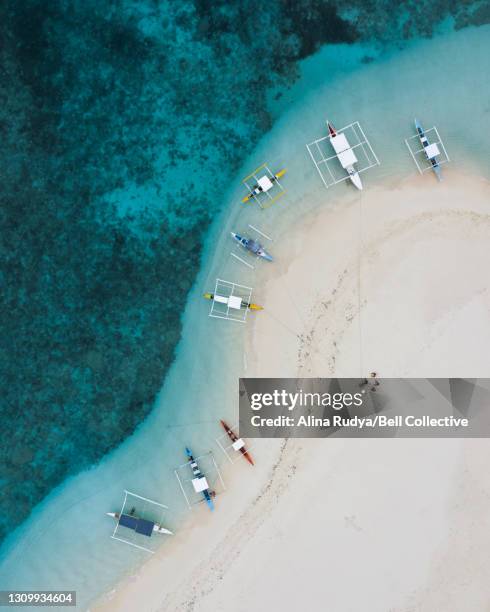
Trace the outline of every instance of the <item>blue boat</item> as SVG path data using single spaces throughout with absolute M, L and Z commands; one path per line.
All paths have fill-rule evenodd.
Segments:
M 118 523 L 118 525 L 125 527 L 150 538 L 153 532 L 161 534 L 173 535 L 173 533 L 159 524 L 136 516 L 133 509 L 129 514 L 122 514 L 115 512 L 106 512 L 107 515 L 115 519 Z
M 273 261 L 272 256 L 264 249 L 260 243 L 253 239 L 249 238 L 243 237 L 233 232 L 231 232 L 232 237 L 243 247 L 250 252 L 259 257 L 267 261 Z
M 214 509 L 214 503 L 212 498 L 215 496 L 215 492 L 211 490 L 206 478 L 200 469 L 189 448 L 186 446 L 186 454 L 189 459 L 189 464 L 192 470 L 193 474 L 192 484 L 195 492 L 198 493 L 202 493 L 204 500 L 212 512 Z
M 440 182 L 442 180 L 441 169 L 439 163 L 436 158 L 440 153 L 439 149 L 437 144 L 431 144 L 428 140 L 422 127 L 419 121 L 415 118 L 415 126 L 421 143 L 424 148 L 425 155 L 432 166 L 432 169 Z

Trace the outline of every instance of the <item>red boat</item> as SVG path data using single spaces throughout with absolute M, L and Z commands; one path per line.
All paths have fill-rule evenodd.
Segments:
M 254 465 L 253 460 L 248 452 L 245 447 L 242 439 L 238 437 L 228 425 L 224 420 L 220 420 L 221 424 L 226 432 L 229 438 L 231 439 L 233 448 L 237 451 L 239 450 L 247 461 L 252 465 Z
M 329 134 L 331 137 L 335 137 L 337 134 L 335 129 L 331 123 L 327 121 L 328 131 L 329 129 Z

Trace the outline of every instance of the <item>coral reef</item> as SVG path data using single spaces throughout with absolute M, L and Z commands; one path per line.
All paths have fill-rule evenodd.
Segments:
M 297 62 L 324 44 L 380 36 L 396 22 L 391 3 L 354 1 L 348 14 L 334 2 L 315 0 L 271 2 L 252 1 L 64 0 L 6 0 L 0 9 L 0 130 L 1 136 L 0 277 L 2 285 L 0 367 L 3 392 L 0 404 L 0 540 L 27 516 L 34 505 L 66 477 L 88 467 L 132 433 L 148 413 L 174 355 L 182 327 L 175 304 L 183 304 L 199 267 L 202 246 L 211 217 L 218 212 L 226 177 L 216 177 L 216 167 L 226 167 L 229 177 L 271 123 L 266 104 L 268 88 L 285 88 L 297 78 Z M 426 1 L 405 5 L 404 35 L 412 35 L 421 15 L 426 35 L 435 22 L 422 13 Z M 460 24 L 486 14 L 483 8 L 472 10 L 464 3 L 458 17 Z

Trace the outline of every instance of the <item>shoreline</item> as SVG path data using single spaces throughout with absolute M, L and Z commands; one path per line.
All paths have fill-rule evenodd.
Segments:
M 362 605 L 367 593 L 387 608 L 415 602 L 425 611 L 425 601 L 439 602 L 445 593 L 427 582 L 427 575 L 436 580 L 443 555 L 453 570 L 459 539 L 453 547 L 449 537 L 454 523 L 461 522 L 465 509 L 455 501 L 462 487 L 466 496 L 481 496 L 460 478 L 465 464 L 478 464 L 479 472 L 473 476 L 488 491 L 482 473 L 490 455 L 482 440 L 444 440 L 320 440 L 254 440 L 259 469 L 237 464 L 226 469 L 225 478 L 230 484 L 229 495 L 223 496 L 213 521 L 199 509 L 191 515 L 176 539 L 165 546 L 135 574 L 90 608 L 94 610 L 132 610 L 144 600 L 145 610 L 221 610 L 230 600 L 241 602 L 235 609 L 244 611 L 265 603 L 286 607 L 296 596 L 290 584 L 300 591 L 302 605 L 312 606 L 328 594 L 338 611 Z M 471 350 L 475 355 L 468 367 L 484 366 L 489 337 L 481 318 L 490 306 L 484 275 L 466 273 L 472 259 L 490 255 L 486 240 L 490 223 L 488 208 L 490 182 L 457 172 L 450 168 L 443 184 L 437 184 L 430 175 L 372 187 L 361 197 L 349 190 L 333 207 L 315 210 L 291 231 L 291 241 L 276 245 L 277 264 L 260 267 L 256 289 L 267 309 L 257 315 L 246 331 L 247 376 L 357 376 L 375 366 L 382 376 L 452 376 L 465 363 L 467 346 L 441 361 L 439 355 L 447 351 L 448 333 L 461 343 L 470 330 Z M 389 340 L 397 329 L 396 345 L 403 347 L 428 334 L 419 364 L 416 351 L 398 350 L 404 358 L 394 359 Z M 373 587 L 377 574 L 369 561 L 373 545 L 384 550 L 379 566 L 390 578 L 390 585 Z M 440 264 L 448 261 L 460 282 L 441 295 L 442 284 L 438 285 Z M 346 594 L 351 580 L 335 563 L 340 560 L 359 576 L 364 592 Z M 335 592 L 321 584 L 324 567 L 329 568 Z M 411 551 L 409 560 L 398 560 L 393 546 Z M 462 240 L 468 251 L 460 258 L 453 256 Z M 465 592 L 453 588 L 452 597 L 460 605 Z M 365 355 L 360 360 L 356 350 L 362 337 Z M 354 253 L 354 236 L 362 238 L 362 248 Z M 473 596 L 477 604 L 484 589 L 474 589 Z M 467 537 L 483 538 L 478 529 Z M 444 610 L 458 610 L 446 601 Z M 299 578 L 298 557 L 305 580 Z M 304 274 L 314 266 L 315 275 Z M 362 298 L 354 299 L 360 286 Z M 357 319 L 360 304 L 362 325 Z M 414 316 L 422 307 L 423 317 Z
M 114 589 L 97 600 L 88 608 L 93 612 L 98 612 L 114 610 L 134 610 L 139 608 L 144 600 L 145 609 L 178 609 L 181 604 L 187 609 L 195 599 L 193 592 L 189 590 L 189 580 L 191 580 L 195 591 L 212 566 L 214 577 L 221 554 L 226 558 L 222 563 L 226 565 L 240 536 L 235 532 L 244 515 L 248 515 L 251 521 L 256 522 L 257 514 L 245 509 L 254 507 L 269 495 L 271 477 L 280 466 L 280 458 L 284 451 L 284 441 L 254 441 L 252 452 L 260 458 L 260 463 L 252 467 L 240 458 L 235 464 L 223 467 L 224 480 L 231 488 L 217 498 L 215 511 L 211 514 L 207 508 L 201 505 L 189 513 L 176 537 L 170 539 L 134 573 L 124 578 Z M 221 536 L 218 532 L 223 533 L 227 544 L 221 549 Z M 179 596 L 183 601 L 177 603 Z
M 236 412 L 236 378 L 240 375 L 296 376 L 299 362 L 302 374 L 360 371 L 374 362 L 381 376 L 405 366 L 401 357 L 413 361 L 414 355 L 406 338 L 401 352 L 392 337 L 385 350 L 366 354 L 362 365 L 357 353 L 355 285 L 348 279 L 356 260 L 354 250 L 343 243 L 356 226 L 357 215 L 347 220 L 350 205 L 354 213 L 359 194 L 344 184 L 326 192 L 307 154 L 304 144 L 324 133 L 326 112 L 337 126 L 359 119 L 383 165 L 366 173 L 364 199 L 389 190 L 393 195 L 413 179 L 414 167 L 402 140 L 413 131 L 412 115 L 415 111 L 426 126 L 436 123 L 455 163 L 444 167 L 443 191 L 457 170 L 470 170 L 488 176 L 488 146 L 483 136 L 489 120 L 481 78 L 487 66 L 486 26 L 415 41 L 403 49 L 346 74 L 341 70 L 330 80 L 327 59 L 321 52 L 313 58 L 287 106 L 230 183 L 222 198 L 229 203 L 214 220 L 202 255 L 202 267 L 183 307 L 184 331 L 174 360 L 150 415 L 132 436 L 94 468 L 74 477 L 36 508 L 21 530 L 13 533 L 0 564 L 8 588 L 60 588 L 67 584 L 79 592 L 79 606 L 85 609 L 116 584 L 119 592 L 127 582 L 135 587 L 133 602 L 157 609 L 169 591 L 186 601 L 186 592 L 179 586 L 202 565 L 201 584 L 211 584 L 216 550 L 232 552 L 224 535 L 234 539 L 234 527 L 261 487 L 267 487 L 277 449 L 271 445 L 254 449 L 258 470 L 242 473 L 240 463 L 224 473 L 230 493 L 219 498 L 215 515 L 200 511 L 189 514 L 171 470 L 181 461 L 185 444 L 197 452 L 214 447 L 219 418 L 233 419 Z M 112 541 L 105 511 L 119 508 L 124 487 L 172 506 L 168 524 L 178 535 L 158 552 L 165 558 L 151 576 L 147 558 Z M 216 276 L 254 287 L 253 299 L 267 308 L 248 321 L 245 339 L 242 326 L 208 319 L 202 293 L 213 289 Z M 285 184 L 288 194 L 279 205 L 264 211 L 239 205 L 244 191 L 239 179 L 265 161 L 274 169 L 288 167 Z M 258 266 L 252 271 L 232 261 L 229 231 L 246 232 L 249 222 L 275 238 L 270 248 L 277 261 L 270 267 Z M 455 359 L 447 329 L 482 320 L 485 296 L 451 314 L 438 307 L 434 318 L 439 320 L 424 354 L 430 366 L 431 354 L 439 364 L 447 352 Z M 363 329 L 364 346 L 377 348 L 369 335 L 379 337 L 376 305 L 385 301 L 378 288 L 398 282 L 385 258 L 378 258 L 373 254 L 376 265 L 363 271 L 363 294 L 369 299 Z M 277 498 L 293 477 L 297 496 L 309 495 L 305 471 L 291 468 L 275 480 L 274 494 Z M 324 295 L 336 288 L 338 298 L 327 312 L 316 286 L 302 277 L 297 288 L 294 283 L 297 265 L 310 265 Z M 285 514 L 294 518 L 294 496 L 271 519 L 261 533 L 265 552 Z M 302 260 L 309 235 L 320 216 L 326 222 L 325 234 L 314 241 L 322 247 L 321 255 Z M 237 601 L 226 578 L 239 563 L 233 563 L 213 589 L 217 610 L 226 598 Z M 407 329 L 416 326 L 409 307 L 391 309 L 386 328 L 401 320 Z M 254 534 L 244 534 L 245 550 L 257 550 L 249 566 L 256 567 L 267 555 L 254 545 Z M 332 459 L 343 471 L 352 458 L 339 454 L 319 456 L 321 465 Z M 434 193 L 435 179 L 428 175 L 418 178 L 422 195 L 426 188 Z M 337 290 L 336 274 L 344 260 L 351 265 Z M 375 221 L 381 214 L 372 201 L 366 220 Z M 411 280 L 400 297 L 414 308 L 410 295 Z M 318 299 L 318 310 L 311 310 L 305 290 Z M 485 361 L 478 350 L 470 354 L 479 369 Z M 433 108 L 434 91 L 444 96 L 444 105 Z M 329 63 L 342 61 L 342 51 L 334 48 Z M 399 363 L 386 363 L 386 355 L 395 350 Z M 292 533 L 302 521 L 301 515 L 288 525 Z M 265 366 L 262 374 L 254 360 L 254 351 Z M 388 242 L 380 251 L 386 255 L 396 241 Z M 470 264 L 480 270 L 482 257 L 476 257 Z M 475 282 L 465 271 L 461 285 Z M 306 466 L 316 446 L 304 452 Z M 378 270 L 372 292 L 370 282 L 372 270 Z M 361 447 L 352 446 L 352 454 L 358 457 Z M 468 109 L 477 120 L 467 123 Z M 400 206 L 384 206 L 386 214 Z M 420 88 L 420 82 L 430 82 L 431 88 Z M 270 293 L 277 275 L 277 293 Z M 243 358 L 242 345 L 247 344 L 247 359 Z M 297 550 L 308 558 L 300 541 Z M 370 465 L 363 455 L 358 463 Z M 46 558 L 45 550 L 57 551 Z M 478 86 L 481 96 L 471 94 Z M 330 501 L 324 503 L 328 517 Z M 285 348 L 282 357 L 277 343 Z

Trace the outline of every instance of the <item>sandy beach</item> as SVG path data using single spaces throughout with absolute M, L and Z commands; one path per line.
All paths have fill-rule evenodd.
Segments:
M 490 607 L 490 535 L 488 466 L 490 450 L 487 440 L 328 440 L 258 441 L 254 445 L 255 469 L 240 461 L 224 471 L 229 490 L 219 499 L 215 516 L 200 507 L 188 520 L 185 528 L 141 568 L 91 609 L 96 610 L 154 610 L 219 611 L 325 609 L 337 611 L 488 611 Z M 339 189 L 335 202 L 308 215 L 274 250 L 276 264 L 262 266 L 256 285 L 256 297 L 266 307 L 247 328 L 245 376 L 364 376 L 373 370 L 386 377 L 489 377 L 490 303 L 486 265 L 490 255 L 490 184 L 484 179 L 457 173 L 453 168 L 439 185 L 432 176 L 413 176 L 401 182 L 371 186 L 360 195 L 352 189 Z
M 297 231 L 293 230 L 287 241 L 276 246 L 277 265 L 263 268 L 257 295 L 267 306 L 263 317 L 257 317 L 249 340 L 250 366 L 246 376 L 363 376 L 373 369 L 385 377 L 406 376 L 488 376 L 487 348 L 490 340 L 490 327 L 487 323 L 490 298 L 484 264 L 490 254 L 488 239 L 490 188 L 487 180 L 450 172 L 440 185 L 431 175 L 412 177 L 398 183 L 371 186 L 361 194 L 348 189 L 346 195 L 335 200 L 335 205 L 307 217 Z M 451 345 L 459 348 L 449 352 Z

